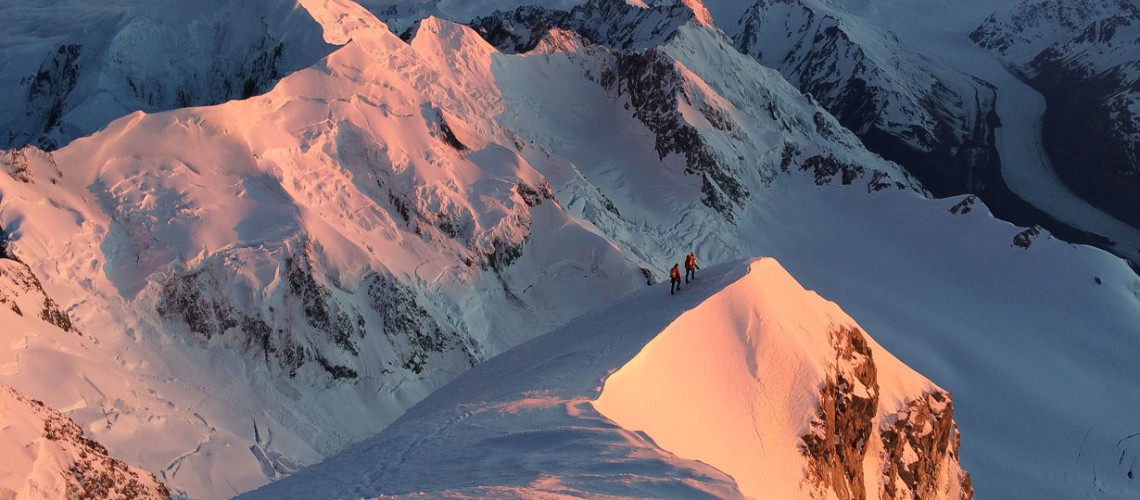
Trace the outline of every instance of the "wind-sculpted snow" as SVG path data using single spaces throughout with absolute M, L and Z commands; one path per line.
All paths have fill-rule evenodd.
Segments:
M 833 305 L 802 289 L 773 259 L 728 264 L 702 271 L 698 282 L 688 287 L 686 296 L 670 297 L 659 287 L 636 293 L 622 302 L 579 319 L 478 366 L 430 396 L 384 432 L 294 476 L 251 493 L 246 498 L 306 497 L 319 498 L 421 495 L 521 498 L 547 494 L 669 498 L 804 497 L 842 491 L 840 498 L 866 498 L 895 487 L 874 476 L 854 491 L 832 482 L 815 483 L 802 476 L 814 459 L 804 453 L 800 433 L 809 426 L 829 372 L 851 370 L 829 343 L 826 325 L 849 320 Z M 871 372 L 868 382 L 875 397 L 865 426 L 871 431 L 870 420 L 893 423 L 927 397 L 940 400 L 941 428 L 954 431 L 948 396 L 894 359 L 858 331 L 865 361 L 875 348 L 884 377 Z M 959 480 L 968 481 L 955 460 L 956 432 L 930 435 L 904 425 L 892 428 L 896 439 L 909 439 L 910 453 L 937 467 L 936 486 L 915 492 L 926 498 L 969 498 L 969 491 L 959 489 Z M 884 473 L 910 463 L 890 458 L 876 434 L 864 432 L 867 469 Z M 831 449 L 852 449 L 845 443 Z
M 1024 229 L 991 218 L 983 199 L 952 213 L 963 198 L 931 200 L 900 166 L 878 157 L 822 107 L 701 20 L 695 2 L 610 6 L 597 12 L 629 14 L 603 23 L 612 39 L 521 21 L 503 30 L 538 42 L 523 53 L 497 49 L 472 28 L 435 18 L 420 19 L 402 38 L 360 6 L 344 0 L 304 0 L 295 21 L 310 26 L 319 46 L 344 45 L 247 99 L 156 113 L 134 112 L 49 154 L 30 146 L 0 154 L 0 224 L 5 256 L 17 257 L 82 335 L 62 331 L 34 314 L 0 307 L 0 381 L 57 408 L 123 460 L 154 472 L 178 494 L 206 498 L 230 497 L 290 474 L 382 430 L 420 400 L 480 362 L 661 280 L 671 265 L 693 250 L 703 265 L 773 254 L 805 283 L 843 304 L 889 349 L 954 393 L 962 431 L 962 457 L 981 492 L 1084 495 L 1092 484 L 1111 493 L 1130 491 L 1113 444 L 1133 432 L 1135 363 L 1127 362 L 1137 333 L 1140 283 L 1124 263 L 1098 250 L 1066 244 L 1042 229 L 1024 249 L 1012 243 Z M 583 411 L 581 425 L 608 435 L 586 454 L 611 457 L 629 476 L 596 482 L 592 461 L 565 482 L 533 475 L 551 455 L 540 451 L 514 461 L 482 461 L 441 489 L 461 491 L 476 478 L 501 485 L 465 494 L 505 495 L 521 486 L 591 492 L 630 491 L 622 478 L 644 485 L 645 496 L 737 495 L 731 479 L 714 469 L 655 450 L 645 437 L 620 430 L 577 401 L 541 406 L 535 421 Z M 893 426 L 894 490 L 920 492 L 928 485 L 912 475 L 938 461 L 910 460 L 912 443 L 947 442 L 945 408 L 921 409 L 920 390 L 890 410 L 932 422 L 932 430 Z M 399 468 L 408 493 L 432 484 L 431 464 L 463 465 L 427 451 Z M 666 326 L 657 310 L 639 309 L 622 318 L 629 327 Z M 544 435 L 574 460 L 579 426 Z M 509 405 L 477 415 L 478 425 L 510 430 Z M 427 420 L 402 435 L 401 443 L 430 442 L 440 420 Z M 1107 409 L 1095 428 L 1056 402 Z M 701 284 L 685 286 L 674 305 L 693 305 Z M 516 463 L 527 464 L 508 480 L 495 477 Z M 408 6 L 465 10 L 468 6 L 434 3 Z M 514 370 L 539 370 L 515 356 Z M 1089 436 L 1077 466 L 1069 457 Z M 1064 473 L 1039 478 L 1041 468 Z
M 753 498 L 917 498 L 970 498 L 969 477 L 957 463 L 957 439 L 949 396 L 885 352 L 836 306 L 803 289 L 777 262 L 767 259 L 751 262 L 745 275 L 677 317 L 630 360 L 608 377 L 594 407 L 623 428 L 647 433 L 656 444 L 682 458 L 702 461 L 731 475 L 746 496 Z M 928 396 L 944 403 L 934 424 L 942 431 L 929 436 L 920 428 L 903 428 L 902 438 L 914 443 L 906 460 L 894 453 L 882 432 Z M 907 470 L 916 459 L 929 468 L 921 472 L 930 484 L 898 491 L 898 469 Z M 704 274 L 694 287 L 704 294 Z

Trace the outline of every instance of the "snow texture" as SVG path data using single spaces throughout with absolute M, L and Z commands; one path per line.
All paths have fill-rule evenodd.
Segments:
M 394 496 L 487 496 L 521 498 L 550 495 L 685 498 L 827 497 L 830 486 L 804 481 L 805 457 L 800 451 L 824 381 L 841 369 L 828 332 L 843 327 L 858 328 L 838 307 L 805 290 L 772 259 L 724 264 L 707 270 L 677 298 L 662 293 L 663 285 L 639 292 L 612 307 L 595 312 L 480 365 L 434 393 L 389 428 L 337 456 L 241 498 L 320 498 Z M 937 389 L 861 334 L 879 369 L 873 381 L 879 403 L 873 421 L 884 421 L 911 402 Z M 867 488 L 856 495 L 879 496 L 886 464 L 876 424 L 866 445 Z M 938 457 L 939 496 L 958 498 L 961 475 L 952 452 Z
M 1097 249 L 1069 244 L 992 218 L 982 200 L 952 212 L 967 196 L 934 200 L 898 166 L 866 150 L 856 136 L 777 73 L 736 50 L 726 34 L 701 22 L 692 7 L 647 3 L 620 20 L 631 33 L 650 33 L 668 10 L 681 17 L 642 51 L 553 29 L 544 40 L 561 40 L 521 54 L 498 50 L 471 28 L 431 16 L 401 38 L 368 11 L 348 1 L 304 1 L 296 11 L 298 25 L 319 27 L 298 42 L 298 54 L 320 54 L 247 98 L 206 106 L 133 112 L 110 122 L 109 114 L 75 112 L 100 126 L 50 152 L 27 146 L 0 155 L 0 254 L 39 282 L 40 291 L 16 293 L 30 278 L 2 282 L 24 315 L 0 306 L 0 382 L 57 409 L 123 461 L 154 473 L 176 494 L 199 498 L 228 498 L 301 470 L 387 428 L 411 407 L 475 364 L 625 298 L 667 300 L 662 286 L 645 288 L 691 250 L 707 265 L 770 254 L 808 288 L 839 304 L 868 331 L 890 352 L 954 395 L 962 464 L 983 496 L 1132 496 L 1135 422 L 1140 280 L 1122 260 Z M 744 488 L 722 472 L 655 447 L 626 464 L 632 472 L 674 463 L 690 480 L 668 482 L 686 493 L 732 496 Z M 504 486 L 605 492 L 606 484 L 588 484 L 589 473 L 566 461 L 567 476 Z M 649 450 L 649 440 L 596 418 L 588 424 L 611 436 L 602 449 Z M 909 440 L 883 438 L 902 469 L 925 463 Z M 42 297 L 53 301 L 77 331 L 68 332 L 38 317 Z M 208 16 L 227 11 L 240 26 L 256 8 L 225 5 L 228 10 L 174 10 Z M 890 408 L 895 415 L 943 415 L 929 397 L 925 405 Z M 819 470 L 853 480 L 844 462 L 827 460 Z M 564 418 L 568 407 L 555 404 L 533 418 Z M 62 36 L 38 51 L 44 56 L 77 39 Z M 486 425 L 512 427 L 497 411 L 483 413 Z M 850 383 L 840 392 L 860 397 L 871 385 Z M 659 485 L 656 473 L 639 476 L 650 493 Z M 631 329 L 658 317 L 630 314 Z M 241 42 L 222 55 L 248 56 Z M 516 359 L 509 370 L 540 369 Z M 503 467 L 472 470 L 485 479 Z

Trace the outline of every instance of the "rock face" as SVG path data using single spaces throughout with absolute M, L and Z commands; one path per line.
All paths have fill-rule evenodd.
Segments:
M 883 421 L 879 428 L 884 450 L 885 466 L 882 498 L 934 498 L 944 489 L 946 474 L 944 457 L 957 461 L 960 441 L 958 431 L 953 419 L 953 408 L 950 395 L 943 391 L 934 391 L 912 401 L 903 409 Z M 961 472 L 957 478 L 950 476 L 949 481 L 956 480 L 961 493 L 960 498 L 972 498 L 974 491 L 969 473 Z
M 26 397 L 7 385 L 0 385 L 0 411 L 4 424 L 0 432 L 0 452 L 5 458 L 0 468 L 0 498 L 58 498 L 81 499 L 169 499 L 171 495 L 165 486 L 153 475 L 130 466 L 110 456 L 104 446 L 88 437 L 79 426 L 69 418 L 37 401 Z
M 1070 1 L 1050 0 L 1039 2 L 1025 2 L 1013 10 L 992 15 L 969 35 L 974 42 L 999 54 L 1026 82 L 1044 95 L 1047 105 L 1042 132 L 1046 150 L 1059 177 L 1076 193 L 1098 208 L 1135 227 L 1140 227 L 1140 174 L 1140 56 L 1135 48 L 1140 32 L 1140 6 L 1126 0 L 1092 0 Z
M 908 49 L 891 36 L 866 26 L 860 27 L 861 38 L 850 35 L 851 23 L 860 22 L 799 0 L 761 0 L 749 7 L 735 28 L 729 30 L 737 49 L 776 69 L 802 91 L 809 94 L 837 118 L 842 125 L 855 133 L 869 149 L 903 165 L 937 197 L 983 190 L 995 183 L 994 176 L 1000 176 L 997 152 L 994 145 L 994 129 L 998 124 L 994 110 L 996 94 L 992 85 L 960 73 L 936 67 Z M 865 46 L 869 38 L 889 50 L 872 50 Z
M 876 370 L 869 349 L 858 328 L 841 327 L 829 333 L 836 355 L 834 378 L 828 378 L 821 389 L 816 418 L 810 424 L 810 432 L 803 436 L 803 452 L 808 461 L 808 479 L 821 487 L 832 490 L 840 499 L 865 498 L 864 460 L 873 430 L 873 422 L 877 412 L 879 389 Z
M 689 84 L 676 61 L 662 51 L 651 49 L 642 52 L 624 53 L 618 56 L 615 67 L 603 73 L 600 80 L 603 86 L 614 90 L 619 96 L 627 95 L 636 117 L 656 135 L 655 148 L 661 159 L 671 154 L 681 154 L 686 160 L 686 174 L 701 176 L 702 203 L 732 220 L 732 210 L 746 201 L 751 194 L 725 162 L 719 161 L 713 149 L 695 127 L 686 121 L 678 108 L 678 100 L 689 103 L 697 103 L 700 112 L 717 130 L 730 130 L 733 126 L 731 119 L 699 96 L 694 96 L 695 88 Z
M 593 48 L 604 47 L 607 56 L 593 70 L 599 73 L 597 81 L 619 101 L 626 101 L 625 108 L 655 135 L 654 148 L 660 160 L 674 154 L 684 158 L 686 175 L 701 176 L 701 202 L 721 214 L 728 221 L 734 221 L 735 212 L 753 196 L 753 191 L 747 186 L 752 166 L 740 163 L 743 153 L 728 155 L 718 145 L 746 138 L 746 127 L 739 121 L 741 112 L 725 99 L 738 91 L 754 94 L 747 106 L 762 111 L 762 115 L 789 131 L 806 129 L 814 136 L 841 143 L 858 141 L 812 100 L 809 105 L 816 108 L 811 120 L 796 119 L 785 113 L 773 91 L 764 88 L 726 89 L 724 85 L 701 79 L 688 65 L 695 63 L 684 57 L 689 44 L 721 44 L 724 50 L 736 52 L 730 40 L 712 25 L 702 5 L 697 2 L 665 2 L 643 7 L 620 0 L 592 0 L 567 12 L 529 6 L 472 20 L 471 25 L 489 43 L 507 53 L 522 53 L 548 47 L 566 47 L 581 43 Z M 815 170 L 819 186 L 830 182 L 841 169 L 843 185 L 869 173 L 876 190 L 893 185 L 903 188 L 921 189 L 903 174 L 895 175 L 903 179 L 892 182 L 890 174 L 821 154 L 807 154 L 794 144 L 785 142 L 779 169 L 786 174 L 794 163 L 801 170 Z M 760 176 L 769 178 L 775 174 L 775 166 L 760 165 Z M 726 76 L 736 85 L 743 85 L 738 76 Z
M 330 381 L 354 382 L 373 358 L 363 352 L 379 354 L 385 363 L 385 374 L 399 370 L 420 374 L 434 357 L 459 357 L 470 367 L 479 359 L 469 341 L 452 326 L 443 324 L 422 305 L 415 290 L 390 276 L 373 274 L 363 279 L 358 292 L 351 294 L 329 288 L 307 250 L 277 263 L 258 263 L 275 267 L 283 279 L 260 291 L 261 286 L 231 267 L 249 255 L 238 254 L 211 261 L 200 269 L 170 277 L 162 286 L 156 306 L 158 315 L 172 324 L 185 329 L 204 346 L 221 345 L 242 351 L 248 356 L 263 360 L 268 368 L 289 378 L 296 378 L 305 366 L 311 367 Z M 361 309 L 360 302 L 371 310 Z
M 33 317 L 54 325 L 64 332 L 80 334 L 73 324 L 69 315 L 59 307 L 57 303 L 47 295 L 38 279 L 29 267 L 12 256 L 0 251 L 0 306 L 9 309 L 18 315 Z M 0 249 L 4 248 L 3 231 L 0 227 Z
M 953 408 L 949 393 L 938 389 L 911 400 L 898 409 L 882 408 L 878 375 L 870 347 L 860 329 L 841 325 L 828 333 L 835 352 L 835 360 L 820 390 L 818 405 L 808 433 L 802 436 L 801 452 L 807 461 L 807 480 L 820 492 L 833 492 L 840 500 L 867 499 L 869 478 L 865 477 L 868 453 L 879 455 L 871 463 L 881 464 L 881 475 L 873 484 L 880 484 L 878 498 L 937 498 L 954 489 L 960 492 L 957 498 L 973 498 L 971 478 L 958 464 L 959 435 L 953 419 Z

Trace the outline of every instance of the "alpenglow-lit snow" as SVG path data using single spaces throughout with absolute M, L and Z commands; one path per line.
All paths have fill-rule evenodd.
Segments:
M 430 396 L 384 432 L 297 474 L 241 498 L 320 498 L 400 496 L 529 498 L 548 495 L 674 498 L 787 498 L 826 497 L 831 488 L 847 488 L 809 479 L 817 458 L 805 451 L 803 436 L 811 434 L 821 400 L 821 388 L 853 374 L 852 367 L 866 360 L 872 374 L 849 382 L 872 384 L 837 390 L 850 400 L 876 398 L 868 419 L 865 460 L 859 464 L 860 495 L 879 497 L 881 491 L 959 499 L 961 486 L 970 484 L 956 462 L 958 435 L 952 424 L 948 398 L 932 414 L 939 417 L 925 423 L 928 432 L 943 425 L 948 433 L 933 438 L 932 446 L 943 452 L 930 463 L 937 475 L 924 491 L 883 490 L 907 485 L 890 467 L 916 463 L 920 456 L 893 455 L 882 441 L 901 420 L 925 418 L 911 408 L 946 394 L 888 354 L 856 326 L 837 306 L 804 289 L 773 258 L 721 265 L 705 270 L 677 296 L 668 295 L 663 284 L 644 290 L 609 308 L 585 316 L 476 367 Z M 867 358 L 846 358 L 847 340 L 863 347 Z M 834 333 L 843 330 L 857 332 L 845 341 Z
M 305 54 L 324 54 L 246 99 L 110 118 L 85 113 L 98 130 L 48 153 L 34 148 L 0 152 L 0 261 L 28 276 L 1 282 L 0 345 L 0 382 L 63 413 L 119 460 L 153 473 L 179 496 L 225 499 L 290 476 L 380 432 L 452 379 L 514 347 L 625 299 L 691 307 L 717 264 L 773 255 L 800 283 L 838 304 L 882 344 L 871 349 L 882 373 L 894 373 L 889 352 L 954 396 L 954 420 L 962 431 L 960 461 L 982 496 L 1134 496 L 1138 484 L 1128 478 L 1137 444 L 1134 414 L 1139 414 L 1140 278 L 1118 257 L 992 218 L 983 199 L 965 195 L 934 201 L 902 168 L 866 150 L 855 135 L 771 69 L 736 50 L 724 33 L 700 23 L 692 2 L 608 2 L 609 27 L 645 38 L 598 40 L 560 27 L 529 53 L 502 52 L 469 27 L 438 18 L 423 19 L 401 38 L 362 7 L 347 0 L 304 0 L 289 16 L 312 35 L 296 39 Z M 630 434 L 592 412 L 587 426 L 610 435 L 589 453 L 564 446 L 564 474 L 582 454 L 638 449 L 623 465 L 652 493 L 663 471 L 683 470 L 677 492 L 731 496 L 750 488 L 729 469 L 751 466 L 715 453 L 694 457 L 664 445 L 676 431 L 671 421 L 646 420 L 644 434 Z M 668 268 L 692 250 L 703 263 L 706 280 L 671 299 L 659 284 Z M 431 438 L 438 422 L 419 409 L 393 430 L 409 442 Z M 799 349 L 806 384 L 821 382 L 821 335 Z M 748 337 L 760 344 L 778 338 L 761 323 L 740 341 L 715 337 L 717 347 L 741 354 Z M 494 462 L 449 479 L 457 490 L 508 469 Z M 247 5 L 215 19 L 249 29 L 260 24 L 259 11 Z M 694 340 L 673 334 L 643 338 L 606 371 L 634 358 L 643 346 Z M 426 489 L 438 478 L 407 465 L 406 491 Z M 506 409 L 478 414 L 487 427 L 517 428 Z M 622 317 L 638 328 L 662 319 L 647 305 Z M 517 358 L 492 364 L 512 373 L 547 369 Z M 565 397 L 531 420 L 569 418 Z M 586 469 L 574 491 L 609 491 Z M 931 396 L 907 414 L 938 414 L 944 403 Z M 574 387 L 596 395 L 605 371 Z M 781 382 L 794 375 L 780 360 L 768 360 Z M 866 472 L 864 485 L 900 487 Z M 851 329 L 839 329 L 834 338 L 857 344 Z M 472 14 L 477 4 L 437 3 Z M 728 417 L 746 423 L 755 413 L 746 408 Z M 810 434 L 817 452 L 827 441 L 822 431 Z M 756 426 L 792 439 L 787 427 Z M 868 450 L 856 440 L 842 450 Z M 537 467 L 552 454 L 531 455 Z

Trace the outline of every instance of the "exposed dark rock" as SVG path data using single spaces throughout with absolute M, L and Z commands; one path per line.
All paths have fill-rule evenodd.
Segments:
M 977 200 L 977 197 L 973 195 L 969 195 L 960 202 L 949 209 L 949 213 L 957 215 L 959 214 L 963 215 L 968 214 Z
M 427 311 L 419 302 L 414 290 L 391 277 L 374 275 L 367 280 L 367 294 L 372 308 L 380 315 L 385 335 L 391 339 L 402 368 L 410 370 L 414 373 L 422 373 L 433 353 L 444 353 L 450 351 L 457 351 L 463 354 L 472 366 L 476 363 L 477 357 L 465 339 L 456 331 L 446 328 Z
M 0 259 L 14 259 L 14 257 L 9 250 L 10 240 L 8 233 L 4 229 L 2 225 L 0 225 Z
M 366 336 L 367 326 L 363 315 L 336 301 L 327 287 L 317 281 L 307 255 L 286 258 L 282 268 L 285 290 L 285 307 L 279 311 L 240 307 L 221 289 L 242 285 L 218 278 L 219 274 L 230 275 L 232 271 L 216 264 L 188 273 L 172 276 L 162 286 L 156 306 L 157 312 L 164 320 L 182 324 L 204 344 L 218 344 L 242 350 L 252 355 L 263 357 L 267 365 L 293 377 L 305 363 L 315 361 L 334 379 L 357 378 L 357 368 L 333 360 L 352 359 L 359 354 L 358 342 Z
M 468 147 L 461 142 L 455 135 L 442 112 L 438 110 L 434 110 L 434 116 L 429 122 L 436 130 L 434 131 L 444 143 L 461 152 L 468 150 Z
M 827 185 L 838 173 L 841 177 L 841 181 L 843 185 L 849 185 L 856 179 L 863 176 L 865 172 L 865 168 L 861 166 L 849 164 L 841 161 L 830 155 L 816 155 L 806 159 L 799 168 L 803 171 L 812 171 L 814 175 L 816 185 Z
M 334 380 L 347 379 L 354 379 L 359 376 L 357 371 L 349 367 L 341 365 L 334 364 L 326 359 L 326 358 L 318 354 L 316 357 L 318 364 L 330 374 Z
M 657 281 L 652 271 L 646 268 L 640 268 L 644 278 L 646 279 L 646 285 L 651 286 L 657 283 Z
M 82 46 L 75 44 L 58 45 L 55 52 L 50 54 L 40 66 L 29 88 L 25 115 L 28 120 L 38 123 L 37 132 L 47 133 L 58 126 L 63 115 L 65 102 L 75 87 L 78 79 L 78 69 L 77 62 Z M 57 145 L 45 135 L 38 138 L 36 145 L 45 149 L 54 149 Z
M 0 398 L 11 399 L 17 403 L 17 411 L 26 411 L 38 421 L 43 421 L 42 435 L 50 444 L 37 447 L 41 459 L 49 459 L 53 466 L 59 466 L 66 489 L 66 497 L 72 499 L 102 499 L 121 500 L 144 499 L 168 499 L 172 497 L 165 486 L 153 475 L 130 467 L 120 460 L 110 457 L 106 448 L 101 444 L 87 436 L 75 422 L 39 401 L 26 397 L 9 387 L 0 385 Z M 54 447 L 58 447 L 56 451 L 50 450 Z
M 495 238 L 492 243 L 494 250 L 490 254 L 485 256 L 488 266 L 497 272 L 501 272 L 522 256 L 523 250 L 526 240 L 515 242 L 508 241 L 500 238 Z
M 142 481 L 138 472 L 130 468 L 121 461 L 111 458 L 103 445 L 87 437 L 79 426 L 69 418 L 52 411 L 44 421 L 43 435 L 46 439 L 57 442 L 64 446 L 74 447 L 77 451 L 75 461 L 68 469 L 71 476 L 67 478 L 67 491 L 69 498 L 82 499 L 113 499 L 171 498 L 170 493 L 161 482 L 151 476 L 150 487 Z
M 567 25 L 570 14 L 564 11 L 553 10 L 538 6 L 522 6 L 510 12 L 495 11 L 492 15 L 473 20 L 469 25 L 489 43 L 505 53 L 524 53 L 534 49 L 550 27 Z
M 925 394 L 881 421 L 878 417 L 880 400 L 876 368 L 869 343 L 860 329 L 842 325 L 828 333 L 836 358 L 820 388 L 819 406 L 809 425 L 809 432 L 802 436 L 800 451 L 807 460 L 807 480 L 826 497 L 832 494 L 839 499 L 866 499 L 868 495 L 864 464 L 872 440 L 879 439 L 883 444 L 878 460 L 883 466 L 880 491 L 870 493 L 881 498 L 931 498 L 943 496 L 952 486 L 945 483 L 942 468 L 951 467 L 957 472 L 959 438 L 949 395 L 941 391 Z M 962 498 L 972 498 L 973 490 L 968 473 L 962 471 L 959 476 L 950 478 L 960 490 Z M 900 480 L 907 487 L 907 492 L 898 491 L 896 484 Z
M 15 149 L 8 151 L 6 157 L 0 158 L 0 164 L 13 179 L 25 183 L 31 183 L 33 182 L 29 169 L 28 159 L 25 152 L 21 149 Z
M 801 436 L 802 444 L 801 450 L 808 462 L 807 477 L 813 484 L 834 492 L 840 500 L 866 499 L 866 492 L 863 465 L 878 405 L 879 391 L 876 368 L 873 362 L 870 349 L 860 329 L 842 326 L 828 333 L 836 353 L 836 363 L 830 376 L 821 388 L 819 405 L 808 434 Z
M 544 200 L 550 200 L 554 199 L 554 195 L 545 178 L 537 188 L 532 187 L 520 180 L 516 186 L 516 191 L 523 199 L 527 206 L 534 207 L 542 204 Z
M 60 310 L 58 305 L 49 297 L 45 294 L 43 304 L 39 315 L 42 320 L 57 327 L 66 332 L 76 331 L 69 316 L 64 312 Z
M 721 214 L 729 221 L 733 220 L 733 210 L 747 200 L 750 193 L 728 166 L 724 165 L 696 129 L 685 121 L 678 109 L 678 100 L 693 101 L 684 88 L 682 76 L 673 59 L 661 50 L 651 49 L 639 53 L 627 52 L 618 55 L 615 67 L 611 70 L 607 69 L 601 76 L 601 85 L 615 90 L 619 96 L 628 95 L 635 117 L 656 134 L 655 148 L 660 158 L 676 153 L 686 157 L 686 174 L 701 175 L 702 183 L 703 203 Z
M 525 6 L 510 12 L 497 11 L 489 16 L 473 20 L 470 25 L 493 45 L 507 53 L 523 53 L 533 49 L 554 28 L 577 33 L 588 43 L 606 46 L 616 50 L 641 49 L 657 46 L 666 42 L 677 32 L 678 28 L 694 20 L 695 16 L 693 10 L 681 2 L 665 3 L 643 8 L 622 0 L 590 0 L 568 12 L 529 6 Z
M 39 313 L 35 316 L 43 321 L 53 325 L 63 331 L 83 335 L 72 322 L 68 314 L 60 309 L 57 303 L 48 296 L 41 283 L 27 264 L 15 259 L 6 258 L 0 261 L 0 306 L 5 306 L 22 317 L 30 303 Z M 17 302 L 24 302 L 25 308 L 21 308 Z
M 735 208 L 744 203 L 751 195 L 726 162 L 719 158 L 697 130 L 686 122 L 678 110 L 678 99 L 694 105 L 715 129 L 732 131 L 736 126 L 728 115 L 688 95 L 676 61 L 656 47 L 668 41 L 680 27 L 695 20 L 694 11 L 680 2 L 642 8 L 621 0 L 591 0 L 569 12 L 527 6 L 508 13 L 499 12 L 472 21 L 472 26 L 491 44 L 506 52 L 525 52 L 532 49 L 553 27 L 579 34 L 586 42 L 601 45 L 617 51 L 617 59 L 613 68 L 605 68 L 599 82 L 621 96 L 628 96 L 635 117 L 656 135 L 655 149 L 661 159 L 673 153 L 686 157 L 686 174 L 702 176 L 702 203 L 719 212 L 731 222 Z
M 993 128 L 997 126 L 994 88 L 985 82 L 956 73 L 937 75 L 916 55 L 909 54 L 900 45 L 899 54 L 914 63 L 902 66 L 913 71 L 912 75 L 898 76 L 900 69 L 870 53 L 847 33 L 847 24 L 818 8 L 797 0 L 758 1 L 744 13 L 733 39 L 740 51 L 778 70 L 802 92 L 810 95 L 845 127 L 855 133 L 868 149 L 902 165 L 937 197 L 980 191 L 990 176 L 999 174 Z M 778 49 L 760 44 L 762 36 L 786 36 L 789 41 Z M 814 120 L 818 131 L 825 137 L 834 133 L 828 121 L 816 116 Z M 965 88 L 974 87 L 972 94 L 962 94 L 952 88 Z M 955 79 L 951 86 L 938 78 Z
M 162 288 L 156 309 L 160 316 L 169 321 L 180 321 L 186 324 L 190 332 L 197 334 L 205 341 L 224 334 L 228 330 L 239 325 L 239 315 L 233 307 L 222 301 L 222 297 L 215 292 L 218 288 L 216 281 L 209 278 L 200 272 L 169 278 Z
M 1033 226 L 1020 232 L 1013 237 L 1013 245 L 1025 249 L 1029 248 L 1032 242 L 1040 233 L 1040 228 L 1037 226 Z
M 900 190 L 905 189 L 906 186 L 901 182 L 892 180 L 890 174 L 884 171 L 874 170 L 873 172 L 872 179 L 868 182 L 867 187 L 868 193 L 875 192 L 894 187 Z
M 358 312 L 354 321 L 347 312 L 336 304 L 327 288 L 317 282 L 313 274 L 311 264 L 307 256 L 302 258 L 288 258 L 285 263 L 290 291 L 301 300 L 305 318 L 309 325 L 333 340 L 338 346 L 355 356 L 359 354 L 355 339 L 365 335 L 363 318 Z

